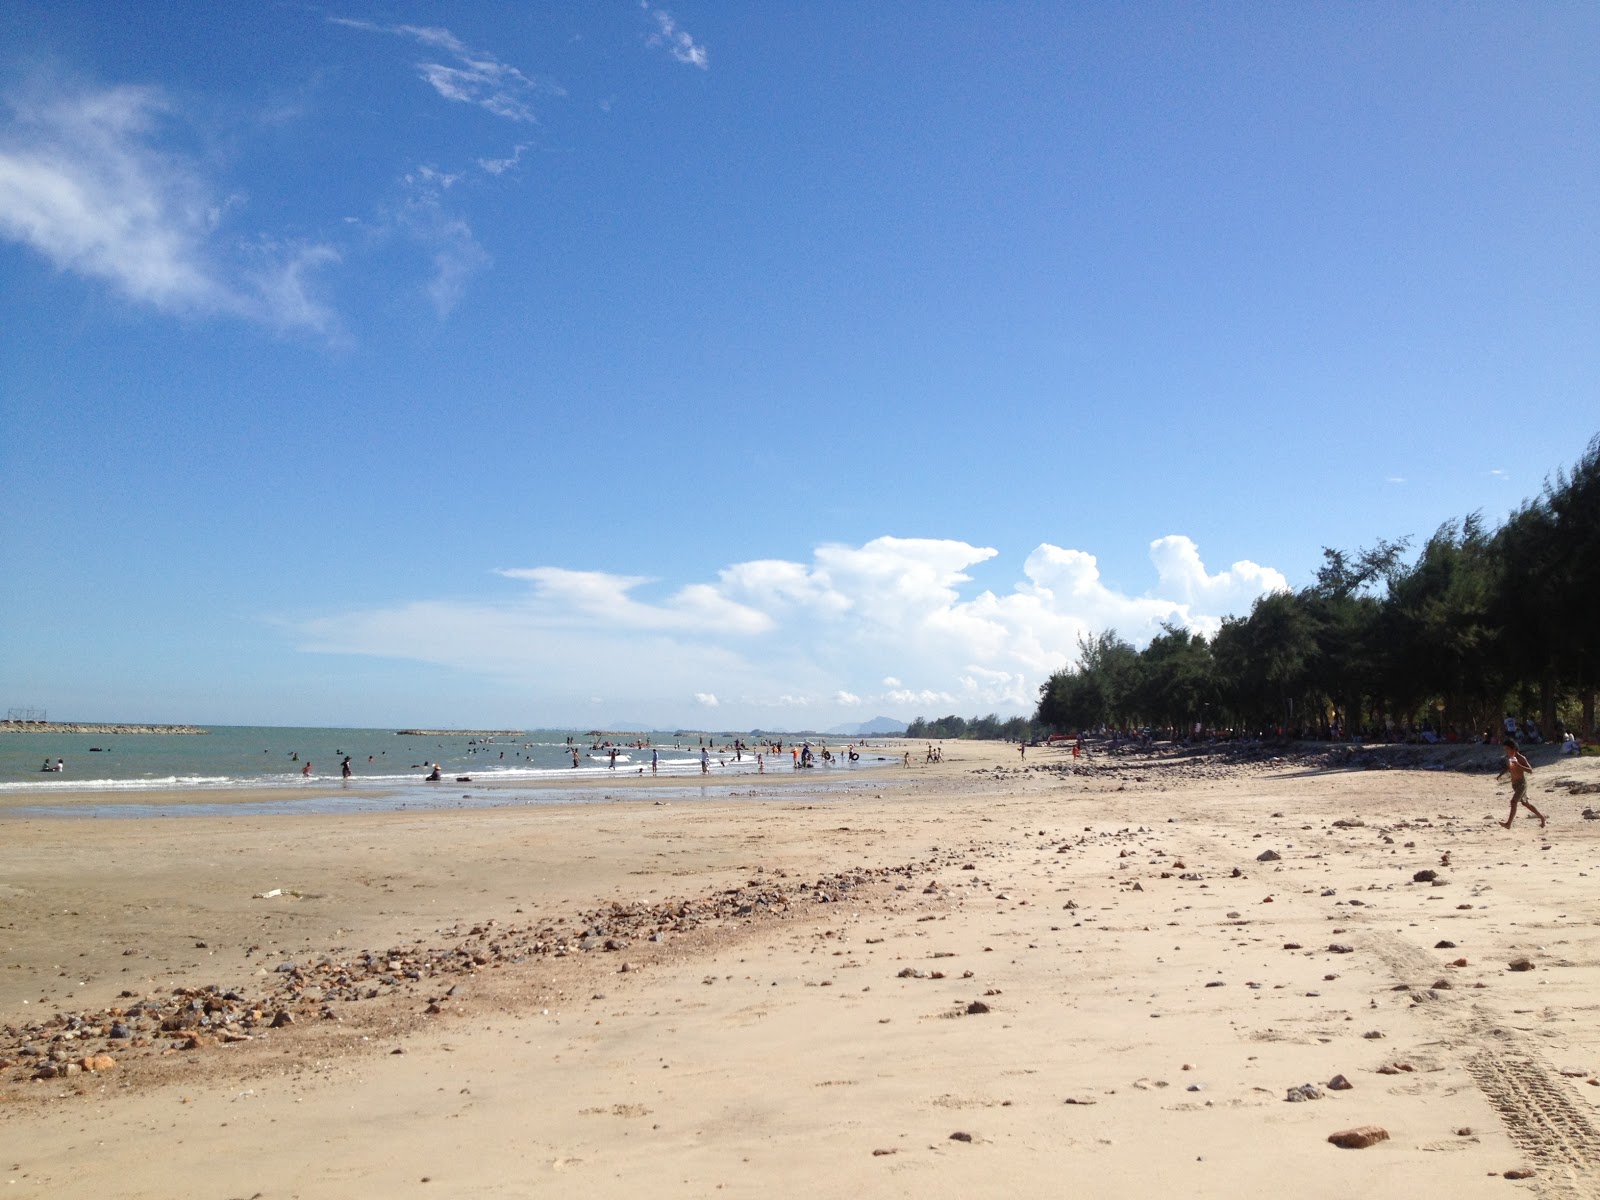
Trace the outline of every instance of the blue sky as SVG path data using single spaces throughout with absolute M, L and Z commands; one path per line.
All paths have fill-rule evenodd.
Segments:
M 1599 424 L 1600 10 L 1593 6 L 547 3 L 128 5 L 12 0 L 0 13 L 0 551 L 0 706 L 40 705 L 59 718 L 301 724 L 825 726 L 870 717 L 1023 712 L 1084 631 L 1112 627 L 1139 642 L 1169 619 L 1207 630 L 1266 590 L 1308 582 L 1322 550 L 1414 535 L 1475 510 L 1497 520 L 1579 452 Z

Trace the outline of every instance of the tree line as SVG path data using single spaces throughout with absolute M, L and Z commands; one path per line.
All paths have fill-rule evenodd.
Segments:
M 1019 716 L 1003 720 L 995 712 L 982 717 L 964 718 L 953 715 L 933 719 L 917 718 L 909 724 L 903 737 L 917 739 L 979 739 L 1026 740 L 1031 738 L 1032 724 L 1029 718 Z
M 1444 523 L 1414 554 L 1408 538 L 1354 551 L 1323 549 L 1324 563 L 1309 587 L 1260 597 L 1246 617 L 1229 617 L 1211 639 L 1170 623 L 1140 651 L 1109 629 L 1080 640 L 1078 662 L 1057 672 L 1041 687 L 1036 721 L 1059 730 L 1117 727 L 1208 728 L 1303 737 L 1422 732 L 1465 740 L 1499 727 L 1504 714 L 1537 718 L 1546 739 L 1564 725 L 1593 738 L 1600 668 L 1600 438 L 1598 434 L 1571 470 L 1560 470 L 1495 529 L 1478 514 Z

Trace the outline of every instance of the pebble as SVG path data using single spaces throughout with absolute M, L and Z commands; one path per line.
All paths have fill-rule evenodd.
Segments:
M 1337 1132 L 1328 1136 L 1327 1140 L 1336 1146 L 1348 1149 L 1363 1149 L 1389 1139 L 1389 1133 L 1381 1127 L 1373 1125 L 1367 1125 Z

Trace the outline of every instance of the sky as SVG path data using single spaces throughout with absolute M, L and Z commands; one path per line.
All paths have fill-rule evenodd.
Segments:
M 1139 645 L 1170 622 L 1207 633 L 1269 591 L 1310 583 L 1323 551 L 1428 534 L 1473 511 L 1498 522 L 1600 430 L 1600 9 L 1593 5 L 572 2 L 127 4 L 7 0 L 0 21 L 0 708 L 41 707 L 54 719 L 347 726 L 825 728 L 870 718 L 1027 713 L 1084 634 L 1112 628 Z

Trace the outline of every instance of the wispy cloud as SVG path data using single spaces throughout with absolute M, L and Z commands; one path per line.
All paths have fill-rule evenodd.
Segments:
M 650 15 L 657 25 L 657 31 L 651 34 L 647 40 L 649 45 L 666 49 L 679 62 L 705 70 L 709 69 L 709 56 L 705 46 L 698 42 L 686 31 L 680 28 L 673 17 L 663 9 L 652 7 L 647 0 L 641 0 L 640 8 Z
M 410 171 L 401 180 L 405 192 L 397 207 L 383 216 L 373 232 L 380 237 L 399 236 L 420 249 L 430 263 L 430 275 L 423 289 L 438 316 L 447 317 L 459 303 L 472 276 L 493 264 L 490 255 L 481 247 L 465 217 L 444 207 L 444 194 L 463 178 L 460 174 L 449 174 L 425 165 Z
M 1403 485 L 1408 481 L 1404 476 L 1392 475 L 1386 478 L 1386 482 L 1392 485 Z
M 357 30 L 406 38 L 444 54 L 451 62 L 423 61 L 414 64 L 418 75 L 446 100 L 474 105 L 500 117 L 519 122 L 534 122 L 536 118 L 532 105 L 538 95 L 565 95 L 564 89 L 549 81 L 529 76 L 489 52 L 472 49 L 443 27 L 407 25 L 386 25 L 360 19 L 329 16 L 330 23 Z
M 61 270 L 107 283 L 127 299 L 167 312 L 201 315 L 231 314 L 282 328 L 332 333 L 334 316 L 313 294 L 310 275 L 339 257 L 331 247 L 306 241 L 235 243 L 224 238 L 225 216 L 245 203 L 241 197 L 224 195 L 195 158 L 178 151 L 171 130 L 181 119 L 162 92 L 149 87 L 74 88 L 57 85 L 6 98 L 11 120 L 0 133 L 0 236 L 27 245 Z
M 363 654 L 444 663 L 510 684 L 537 680 L 539 693 L 553 705 L 576 704 L 593 689 L 638 699 L 641 711 L 669 723 L 681 715 L 674 697 L 715 696 L 730 720 L 759 724 L 775 710 L 797 708 L 824 714 L 870 706 L 909 716 L 933 708 L 1027 712 L 1043 679 L 1073 658 L 1080 635 L 1112 627 L 1138 643 L 1172 621 L 1210 634 L 1227 614 L 1246 612 L 1256 597 L 1288 586 L 1281 572 L 1246 561 L 1210 573 L 1190 539 L 1171 535 L 1149 545 L 1157 582 L 1151 594 L 1135 597 L 1105 586 L 1093 554 L 1044 543 L 1027 556 L 1010 591 L 967 594 L 968 568 L 996 557 L 996 551 L 955 540 L 882 537 L 858 546 L 823 545 L 808 562 L 760 560 L 731 564 L 710 581 L 690 583 L 657 595 L 658 583 L 648 578 L 552 566 L 498 570 L 499 577 L 529 585 L 521 596 L 477 602 L 420 601 L 326 616 L 293 627 L 303 650 Z
M 502 158 L 477 158 L 477 163 L 480 168 L 491 175 L 498 176 L 517 167 L 523 154 L 532 143 L 519 143 L 514 147 L 510 156 Z

